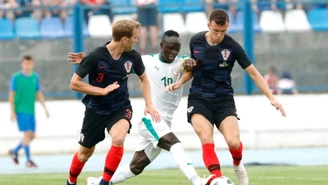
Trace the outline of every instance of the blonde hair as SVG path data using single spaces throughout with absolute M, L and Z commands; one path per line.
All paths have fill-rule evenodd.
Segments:
M 141 26 L 141 25 L 138 21 L 130 20 L 121 20 L 114 22 L 114 23 L 112 27 L 112 37 L 115 42 L 119 41 L 124 37 L 126 37 L 131 38 L 135 29 L 139 29 Z

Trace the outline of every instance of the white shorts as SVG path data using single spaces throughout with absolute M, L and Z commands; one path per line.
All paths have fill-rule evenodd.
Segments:
M 140 120 L 141 121 L 137 123 L 138 131 L 142 138 L 135 150 L 136 151 L 140 151 L 144 150 L 148 158 L 152 161 L 158 156 L 161 151 L 161 148 L 157 147 L 158 142 L 161 137 L 171 132 L 173 131 L 169 128 L 169 127 L 166 122 L 162 120 L 160 123 L 153 122 L 150 115 L 148 114 Z

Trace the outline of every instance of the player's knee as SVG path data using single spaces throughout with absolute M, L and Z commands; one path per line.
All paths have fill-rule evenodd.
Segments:
M 79 151 L 78 156 L 79 161 L 83 163 L 87 162 L 90 157 L 92 156 L 93 152 L 93 150 L 91 149 L 89 150 Z
M 133 164 L 130 164 L 130 169 L 133 174 L 138 175 L 142 173 L 145 167 L 145 166 L 139 163 L 140 164 L 135 163 L 131 163 Z
M 112 137 L 112 145 L 119 146 L 123 146 L 125 138 L 125 134 L 124 136 L 120 135 L 116 135 L 118 136 Z
M 180 142 L 180 141 L 173 132 L 171 132 L 167 134 L 160 138 L 158 144 L 159 147 L 168 151 L 170 150 L 171 146 L 173 146 L 175 144 Z
M 228 146 L 230 149 L 234 149 L 235 150 L 239 148 L 240 144 L 240 140 L 237 138 L 230 138 L 232 139 L 227 139 L 226 141 Z

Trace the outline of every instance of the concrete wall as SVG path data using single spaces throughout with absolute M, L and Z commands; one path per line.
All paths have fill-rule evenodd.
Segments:
M 269 101 L 263 96 L 236 96 L 235 100 L 240 119 L 241 138 L 244 143 L 244 148 L 278 148 L 301 147 L 313 147 L 328 146 L 328 122 L 325 117 L 327 111 L 326 106 L 328 102 L 328 94 L 323 94 L 319 95 L 276 96 L 284 106 L 288 117 L 283 117 L 271 106 Z M 84 106 L 78 100 L 71 100 L 69 101 L 51 101 L 47 102 L 51 117 L 47 120 L 41 107 L 38 103 L 37 106 L 37 138 L 31 145 L 33 153 L 72 153 L 77 149 L 78 145 L 77 143 L 84 113 Z M 0 155 L 6 155 L 9 149 L 17 144 L 22 135 L 18 133 L 16 123 L 9 120 L 9 103 L 0 103 Z M 184 145 L 186 149 L 199 149 L 201 145 L 190 124 L 186 123 L 186 109 L 187 101 L 185 96 L 180 105 L 175 113 L 173 129 Z M 143 100 L 139 98 L 133 98 L 132 103 L 134 112 L 132 123 L 135 123 L 142 115 L 144 104 Z M 131 133 L 126 139 L 125 148 L 128 151 L 132 151 L 140 138 L 135 128 L 132 128 Z M 225 142 L 221 134 L 215 130 L 215 142 L 217 148 L 226 148 Z M 110 138 L 106 139 L 97 146 L 97 152 L 102 152 L 107 150 L 110 145 Z

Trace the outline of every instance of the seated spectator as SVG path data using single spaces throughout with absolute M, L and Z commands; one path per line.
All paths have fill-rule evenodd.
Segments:
M 87 23 L 90 16 L 95 15 L 108 15 L 111 21 L 113 21 L 113 17 L 112 12 L 110 8 L 103 9 L 94 7 L 95 8 L 91 8 L 85 9 L 84 14 L 84 18 Z M 94 6 L 99 6 L 99 7 L 103 5 L 110 5 L 110 2 L 107 0 L 81 0 L 81 2 L 83 5 Z
M 69 6 L 73 6 L 76 2 L 78 0 L 43 0 L 43 5 L 47 7 L 58 7 L 63 8 Z M 52 17 L 59 17 L 64 24 L 65 19 L 67 18 L 69 14 L 69 10 L 67 9 L 56 9 L 48 10 L 50 9 L 45 9 L 45 17 L 49 18 Z
M 19 6 L 19 4 L 14 0 L 0 0 L 0 8 L 10 9 L 13 8 L 18 8 Z M 0 18 L 4 17 L 10 20 L 14 21 L 15 17 L 14 11 L 12 10 L 0 10 Z
M 31 17 L 31 16 L 35 19 L 39 21 L 41 21 L 42 17 L 42 10 L 40 9 L 32 9 L 35 7 L 41 7 L 42 5 L 42 4 L 41 0 L 17 0 L 18 3 L 20 7 L 25 8 L 29 8 L 26 10 L 19 10 L 15 11 L 15 14 L 16 18 L 23 17 Z
M 268 71 L 264 76 L 264 78 L 269 87 L 273 94 L 277 94 L 278 92 L 278 81 L 279 79 L 276 73 L 276 69 L 274 67 L 270 67 Z
M 292 78 L 290 72 L 287 72 L 287 71 L 283 73 L 281 79 L 279 79 L 278 84 L 278 88 L 279 94 L 298 94 L 297 87 L 296 89 L 296 84 Z

